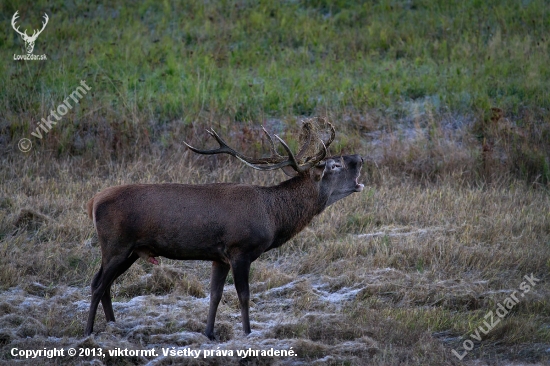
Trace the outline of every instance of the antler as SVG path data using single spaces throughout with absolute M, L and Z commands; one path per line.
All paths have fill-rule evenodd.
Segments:
M 331 135 L 329 139 L 324 142 L 319 138 L 321 146 L 320 150 L 315 156 L 306 158 L 304 164 L 300 165 L 299 161 L 308 149 L 314 138 L 310 121 L 304 123 L 303 130 L 306 135 L 306 140 L 296 156 L 293 153 L 284 140 L 277 135 L 273 135 L 281 143 L 288 156 L 283 156 L 277 153 L 272 137 L 264 127 L 263 130 L 269 140 L 271 156 L 257 159 L 249 158 L 229 147 L 225 141 L 212 129 L 206 131 L 214 137 L 220 146 L 219 148 L 210 150 L 202 150 L 195 148 L 184 142 L 189 149 L 200 154 L 215 154 L 226 153 L 237 158 L 247 165 L 255 169 L 265 171 L 279 169 L 288 166 L 292 167 L 297 173 L 302 173 L 307 171 L 319 163 L 327 154 L 327 149 L 334 139 L 335 135 L 335 131 L 333 125 L 328 122 L 327 123 L 331 130 Z
M 23 34 L 20 30 L 19 32 L 19 25 L 16 29 L 15 22 L 16 24 L 16 19 L 19 17 L 18 12 L 17 10 L 16 13 L 13 15 L 11 23 L 14 30 L 23 37 L 28 37 L 27 33 L 26 35 L 26 28 L 24 33 Z
M 34 30 L 33 31 L 33 36 L 32 34 L 31 38 L 36 39 L 40 33 L 44 30 L 49 20 L 49 18 L 47 14 L 45 12 L 44 16 L 45 22 L 42 23 L 43 25 L 42 29 L 40 31 Z
M 33 32 L 32 36 L 27 35 L 26 31 L 26 28 L 24 32 L 19 31 L 19 25 L 16 29 L 16 21 L 18 17 L 19 19 L 18 11 L 15 11 L 17 12 L 13 15 L 11 23 L 14 30 L 23 37 L 23 39 L 27 41 L 27 40 L 31 41 L 35 40 L 38 36 L 45 28 L 49 20 L 49 18 L 47 14 L 45 12 L 44 16 L 45 22 L 41 23 L 44 25 L 40 31 L 36 30 L 33 30 Z
M 314 157 L 310 157 L 306 158 L 306 162 L 310 162 L 314 163 L 312 166 L 316 165 L 319 162 L 324 159 L 327 153 L 327 149 L 333 141 L 335 137 L 335 130 L 333 125 L 325 119 L 322 120 L 330 127 L 331 134 L 328 140 L 324 142 L 322 140 L 320 141 L 323 147 Z M 298 154 L 299 160 L 301 157 L 307 150 L 312 141 L 314 136 L 311 132 L 313 126 L 311 121 L 306 121 L 303 126 L 303 130 L 306 134 L 305 140 L 307 139 L 306 143 L 302 147 L 302 148 Z

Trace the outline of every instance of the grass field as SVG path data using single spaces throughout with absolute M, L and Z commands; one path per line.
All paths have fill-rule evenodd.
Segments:
M 0 364 L 28 364 L 28 360 L 12 356 L 11 350 L 79 347 L 135 350 L 156 348 L 160 356 L 78 357 L 80 364 L 155 365 L 187 364 L 316 365 L 526 365 L 550 363 L 550 289 L 547 284 L 550 265 L 550 7 L 546 1 L 334 1 L 88 2 L 37 1 L 25 3 L 7 0 L 0 3 L 0 45 L 3 60 L 0 64 L 0 147 L 2 151 L 0 181 Z M 366 189 L 330 207 L 296 238 L 254 261 L 251 271 L 251 336 L 242 335 L 238 300 L 230 277 L 217 316 L 218 341 L 210 341 L 203 335 L 208 305 L 210 263 L 161 260 L 160 267 L 139 261 L 113 285 L 116 322 L 107 324 L 100 309 L 93 337 L 82 337 L 90 299 L 89 284 L 102 259 L 84 205 L 97 191 L 121 183 L 178 183 L 239 182 L 271 186 L 287 178 L 280 172 L 256 172 L 227 157 L 197 157 L 180 142 L 209 147 L 204 129 L 212 126 L 233 145 L 253 156 L 268 151 L 260 126 L 279 134 L 295 148 L 301 118 L 325 115 L 335 124 L 337 135 L 331 153 L 360 153 L 366 160 L 361 179 Z M 293 350 L 298 357 L 227 356 L 204 358 L 162 357 L 162 347 L 201 350 Z M 34 54 L 47 54 L 47 61 L 15 61 L 12 54 L 24 54 L 23 42 L 9 25 L 14 12 L 19 10 L 21 29 L 39 28 L 45 11 L 50 21 L 36 42 Z M 30 135 L 84 80 L 91 89 L 40 139 Z M 75 358 L 40 358 L 32 364 L 74 364 Z M 21 137 L 33 142 L 27 154 L 17 148 Z

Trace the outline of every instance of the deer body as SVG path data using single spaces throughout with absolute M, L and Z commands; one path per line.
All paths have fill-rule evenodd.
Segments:
M 112 282 L 123 273 L 140 257 L 156 264 L 155 256 L 179 260 L 203 260 L 212 261 L 210 305 L 205 333 L 210 339 L 214 338 L 214 322 L 227 274 L 231 269 L 239 299 L 244 333 L 251 333 L 248 311 L 249 295 L 248 277 L 251 263 L 266 251 L 280 246 L 299 232 L 328 205 L 352 193 L 361 191 L 364 187 L 357 182 L 363 159 L 357 155 L 327 159 L 323 164 L 310 167 L 293 178 L 271 187 L 223 183 L 199 185 L 173 184 L 139 184 L 110 187 L 95 195 L 88 203 L 88 213 L 93 220 L 101 246 L 102 260 L 101 268 L 92 281 L 92 297 L 85 335 L 91 334 L 99 300 L 101 301 L 107 321 L 115 321 L 109 292 Z
M 132 244 L 130 249 L 134 251 L 148 251 L 153 256 L 160 256 L 177 260 L 213 260 L 229 263 L 230 255 L 239 251 L 246 252 L 253 260 L 266 250 L 280 246 L 307 225 L 315 215 L 321 211 L 318 194 L 313 184 L 307 184 L 308 179 L 295 177 L 278 186 L 263 187 L 241 184 L 228 184 L 224 183 L 200 185 L 173 184 L 127 185 L 112 187 L 101 192 L 88 202 L 88 210 L 93 219 L 99 236 L 107 238 L 114 236 L 122 237 Z M 243 247 L 242 242 L 255 242 L 256 250 L 251 247 Z M 231 247 L 238 243 L 238 248 Z

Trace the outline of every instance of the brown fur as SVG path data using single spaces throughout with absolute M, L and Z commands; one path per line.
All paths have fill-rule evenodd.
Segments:
M 242 184 L 214 184 L 196 185 L 174 184 L 138 184 L 110 187 L 95 195 L 88 203 L 88 214 L 94 221 L 102 252 L 101 268 L 92 281 L 92 298 L 86 333 L 91 334 L 98 304 L 100 299 L 108 321 L 115 321 L 110 296 L 110 287 L 113 281 L 130 267 L 139 257 L 156 264 L 156 256 L 182 260 L 207 260 L 213 262 L 212 272 L 210 306 L 205 334 L 212 339 L 216 311 L 221 297 L 226 276 L 231 268 L 240 304 L 244 333 L 250 333 L 248 310 L 249 294 L 248 276 L 251 263 L 266 251 L 280 246 L 299 232 L 328 205 L 363 188 L 356 182 L 363 162 L 361 157 L 354 155 L 341 158 L 329 158 L 323 164 L 273 187 L 265 187 Z

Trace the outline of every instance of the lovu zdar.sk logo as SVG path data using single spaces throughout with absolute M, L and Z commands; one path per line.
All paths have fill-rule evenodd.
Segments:
M 28 54 L 20 55 L 14 55 L 14 60 L 46 60 L 47 58 L 45 54 L 41 55 L 36 55 L 32 54 L 37 37 L 42 33 L 47 24 L 49 19 L 46 13 L 44 15 L 44 20 L 45 20 L 42 24 L 42 29 L 38 30 L 33 30 L 33 34 L 29 36 L 25 28 L 24 32 L 19 31 L 19 26 L 16 27 L 16 21 L 19 16 L 17 10 L 16 13 L 13 15 L 11 23 L 14 30 L 20 35 L 23 40 L 25 44 L 25 49 Z

